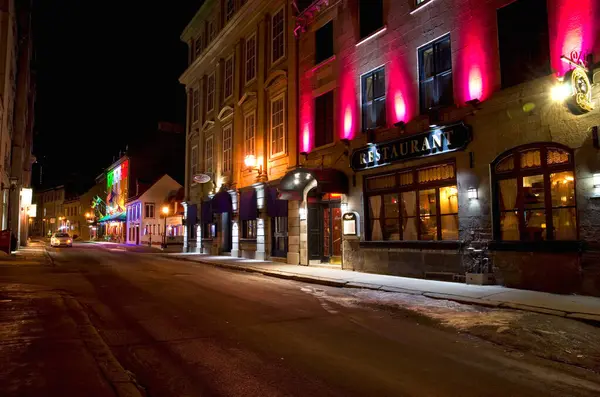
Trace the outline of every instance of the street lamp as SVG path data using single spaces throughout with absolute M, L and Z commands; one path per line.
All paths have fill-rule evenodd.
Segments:
M 167 217 L 169 213 L 169 207 L 165 205 L 165 206 L 162 207 L 162 212 L 164 216 L 164 220 L 163 239 L 163 244 L 162 248 L 164 249 L 167 248 L 166 231 L 167 221 Z

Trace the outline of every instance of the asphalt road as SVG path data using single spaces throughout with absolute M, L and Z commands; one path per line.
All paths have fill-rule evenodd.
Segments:
M 54 267 L 14 269 L 3 273 L 2 282 L 43 286 L 62 291 L 77 300 L 118 362 L 135 377 L 141 389 L 148 396 L 417 396 L 600 396 L 600 376 L 589 371 L 523 354 L 440 326 L 405 312 L 379 309 L 374 307 L 339 305 L 319 298 L 319 294 L 344 295 L 343 290 L 218 269 L 210 266 L 166 259 L 159 256 L 91 245 L 79 245 L 69 249 L 50 249 Z

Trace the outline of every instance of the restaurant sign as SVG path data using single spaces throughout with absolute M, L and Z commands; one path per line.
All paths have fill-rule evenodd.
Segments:
M 426 132 L 407 137 L 369 145 L 353 151 L 350 161 L 351 168 L 355 171 L 365 170 L 411 159 L 424 157 L 442 154 L 464 149 L 471 140 L 472 134 L 469 126 L 461 122 L 456 124 L 437 127 Z

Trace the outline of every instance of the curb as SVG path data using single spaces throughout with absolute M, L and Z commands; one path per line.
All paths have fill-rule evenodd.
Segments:
M 518 310 L 550 315 L 581 321 L 588 322 L 600 323 L 600 315 L 586 313 L 572 312 L 568 312 L 523 304 L 471 298 L 454 295 L 406 289 L 395 287 L 389 287 L 381 285 L 356 282 L 339 281 L 339 280 L 274 271 L 267 270 L 245 266 L 241 266 L 225 263 L 218 263 L 191 259 L 186 257 L 161 255 L 166 258 L 184 261 L 226 269 L 251 273 L 256 273 L 271 277 L 341 288 L 346 288 L 363 289 L 386 292 L 401 293 L 413 295 L 421 295 L 433 299 L 453 301 L 459 303 L 481 306 L 491 308 Z
M 134 377 L 122 367 L 100 335 L 92 323 L 84 309 L 76 299 L 70 296 L 62 294 L 63 299 L 79 329 L 79 333 L 85 345 L 94 358 L 104 377 L 114 390 L 119 397 L 145 397 L 145 393 L 142 393 L 138 387 Z

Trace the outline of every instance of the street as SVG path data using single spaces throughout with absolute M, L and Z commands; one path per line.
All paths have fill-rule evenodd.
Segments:
M 360 302 L 360 291 L 312 285 L 169 259 L 154 253 L 131 252 L 124 248 L 78 243 L 72 248 L 48 249 L 52 262 L 0 265 L 0 396 L 108 396 L 122 393 L 117 381 L 101 369 L 122 367 L 137 390 L 144 396 L 527 396 L 600 396 L 600 377 L 597 372 L 502 345 L 450 327 L 416 312 Z M 595 327 L 570 320 L 569 326 L 586 327 L 583 333 L 589 335 Z

